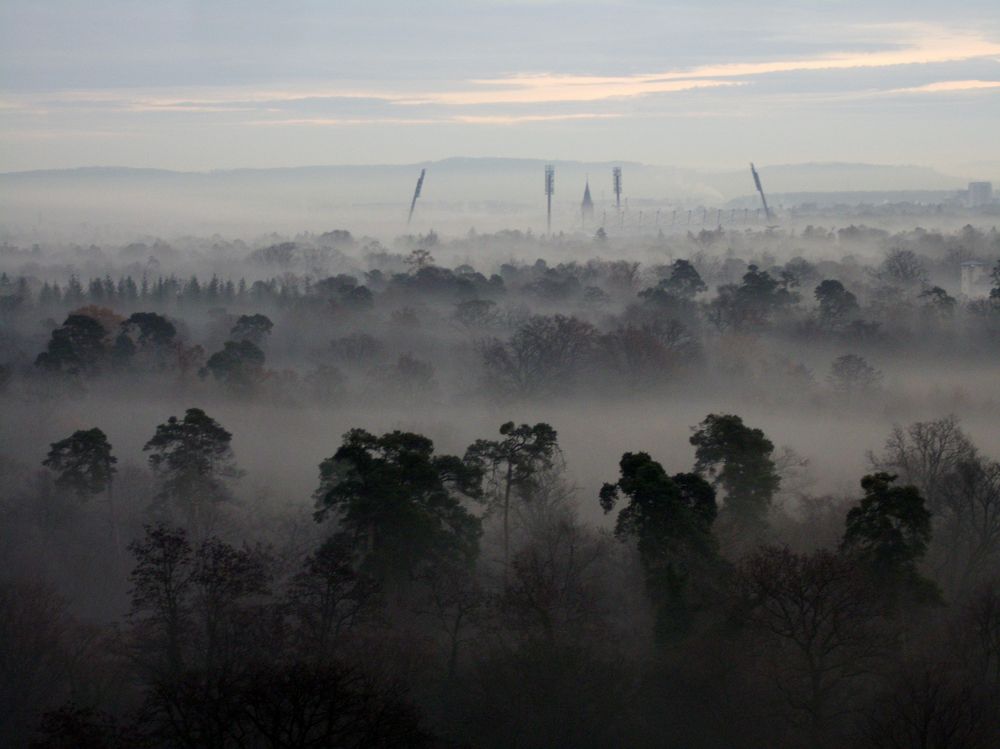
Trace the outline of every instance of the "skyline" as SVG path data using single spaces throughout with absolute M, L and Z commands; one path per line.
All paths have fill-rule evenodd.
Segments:
M 834 162 L 925 165 L 963 176 L 996 171 L 1000 156 L 993 131 L 1000 118 L 1000 10 L 976 1 L 945 8 L 929 2 L 866 5 L 852 0 L 802 7 L 782 2 L 751 10 L 728 0 L 698 8 L 642 2 L 431 2 L 416 9 L 397 2 L 289 3 L 274 11 L 263 2 L 196 4 L 54 1 L 43 6 L 14 0 L 0 10 L 0 172 L 103 165 L 194 170 L 345 164 L 417 163 L 458 156 L 637 162 L 721 170 L 753 160 L 763 164 Z

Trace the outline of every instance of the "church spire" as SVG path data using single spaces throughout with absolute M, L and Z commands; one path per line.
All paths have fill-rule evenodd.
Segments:
M 594 208 L 589 187 L 589 175 L 586 181 L 585 188 L 581 205 L 581 218 L 584 225 L 593 217 Z

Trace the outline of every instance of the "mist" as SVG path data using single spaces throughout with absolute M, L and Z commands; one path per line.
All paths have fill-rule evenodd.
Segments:
M 706 746 L 880 743 L 909 709 L 929 709 L 900 686 L 935 656 L 931 644 L 898 649 L 898 637 L 932 642 L 996 595 L 1000 378 L 996 378 L 996 265 L 1000 244 L 989 206 L 975 210 L 952 198 L 944 203 L 785 204 L 768 227 L 748 207 L 746 225 L 695 228 L 639 223 L 633 206 L 613 220 L 553 233 L 516 229 L 357 234 L 346 228 L 289 233 L 129 235 L 124 225 L 73 243 L 61 229 L 12 229 L 0 255 L 4 541 L 6 631 L 14 642 L 56 616 L 60 626 L 32 644 L 34 689 L 8 698 L 7 741 L 55 747 L 88 730 L 107 745 L 203 745 L 212 715 L 190 712 L 209 688 L 203 658 L 240 658 L 246 665 L 214 695 L 248 716 L 225 719 L 223 734 L 256 725 L 252 746 L 273 746 L 242 679 L 291 678 L 290 685 L 337 683 L 392 706 L 401 721 L 320 740 L 319 746 L 458 742 L 472 746 L 656 745 L 684 714 L 686 742 Z M 393 529 L 329 499 L 341 491 L 381 499 L 347 477 L 396 454 L 378 440 L 409 437 L 470 470 L 471 486 L 447 480 L 441 490 L 473 530 L 461 554 L 448 545 L 456 520 L 441 520 L 436 551 L 372 545 Z M 807 678 L 809 657 L 744 596 L 786 597 L 773 575 L 842 579 L 850 608 L 872 637 L 824 679 L 809 708 L 785 691 L 786 679 Z M 673 482 L 700 481 L 713 508 L 704 548 L 667 533 L 669 557 L 686 572 L 664 588 L 648 548 L 659 537 L 606 507 L 607 496 L 644 501 L 626 471 L 632 459 L 664 472 L 663 502 Z M 865 476 L 882 476 L 881 491 L 909 490 L 929 512 L 924 544 L 904 573 L 872 570 L 847 540 Z M 952 665 L 934 689 L 957 690 L 948 717 L 985 741 L 996 726 L 989 702 L 993 682 L 966 669 L 967 645 L 950 644 Z M 725 470 L 744 453 L 720 457 L 703 447 L 716 418 L 734 419 L 741 440 L 762 440 L 760 470 L 774 480 L 748 517 L 741 483 Z M 166 614 L 140 592 L 172 583 L 148 565 L 178 547 L 191 596 L 177 625 L 191 640 L 170 651 Z M 281 620 L 280 649 L 266 656 L 232 631 L 225 644 L 206 638 L 199 612 L 213 600 L 219 628 Z M 195 475 L 183 469 L 183 435 L 197 429 L 226 436 Z M 516 464 L 518 481 L 504 484 L 501 455 L 517 424 L 536 458 Z M 232 593 L 224 595 L 198 583 L 224 551 Z M 101 473 L 78 452 L 96 428 L 112 460 Z M 630 707 L 599 719 L 592 700 L 613 684 Z M 514 687 L 496 674 L 548 695 L 499 713 Z M 341 698 L 316 705 L 330 721 L 355 720 Z M 303 585 L 333 585 L 334 599 L 301 599 Z M 313 624 L 332 614 L 339 634 L 320 636 Z M 23 685 L 22 667 L 11 666 L 4 689 Z M 749 657 L 743 648 L 773 650 L 778 661 Z M 723 649 L 728 677 L 704 648 Z M 870 649 L 879 661 L 852 675 Z M 678 678 L 701 697 L 675 693 Z M 579 668 L 596 681 L 579 691 Z
M 644 0 L 272 2 L 3 1 L 0 5 L 0 648 L 0 748 L 51 749 L 991 749 L 1000 745 L 1000 178 L 1000 12 L 993 2 L 649 3 Z

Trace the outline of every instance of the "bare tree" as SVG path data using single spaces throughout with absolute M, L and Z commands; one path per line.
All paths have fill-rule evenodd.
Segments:
M 478 346 L 485 368 L 487 380 L 495 392 L 510 396 L 529 396 L 562 391 L 576 380 L 584 363 L 593 355 L 597 334 L 593 326 L 574 317 L 556 315 L 551 317 L 534 316 L 517 329 L 509 340 L 489 339 L 479 342 Z
M 953 415 L 938 420 L 914 423 L 904 429 L 897 426 L 892 431 L 881 454 L 869 453 L 869 460 L 878 470 L 889 470 L 900 475 L 902 481 L 917 486 L 927 501 L 934 523 L 934 541 L 931 548 L 930 562 L 947 589 L 956 594 L 966 593 L 997 571 L 1000 560 L 1000 464 L 982 457 Z
M 870 452 L 867 457 L 875 470 L 898 475 L 901 483 L 916 485 L 926 499 L 932 512 L 938 511 L 942 503 L 941 487 L 944 477 L 953 472 L 959 463 L 974 456 L 976 449 L 962 431 L 957 417 L 950 416 L 932 421 L 915 423 L 905 428 L 896 425 L 891 432 L 880 455 Z
M 810 746 L 823 746 L 835 721 L 851 712 L 860 688 L 875 671 L 893 644 L 892 632 L 885 623 L 875 591 L 849 558 L 823 550 L 804 556 L 783 548 L 765 547 L 745 558 L 737 569 L 735 583 L 746 626 L 759 639 L 765 672 L 780 694 L 792 720 L 807 731 Z

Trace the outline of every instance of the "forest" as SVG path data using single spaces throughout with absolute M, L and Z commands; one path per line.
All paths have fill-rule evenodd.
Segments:
M 130 243 L 3 242 L 0 254 L 0 745 L 41 749 L 396 747 L 836 747 L 984 749 L 1000 745 L 1000 239 L 996 228 L 896 229 L 854 225 L 637 234 L 623 232 L 415 234 L 382 240 L 341 229 L 293 236 L 140 238 Z

